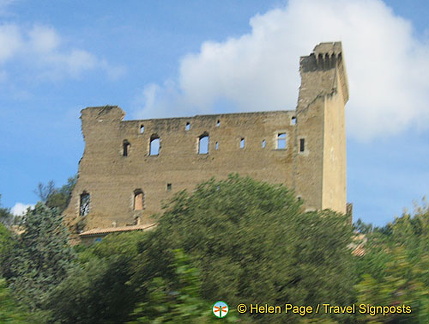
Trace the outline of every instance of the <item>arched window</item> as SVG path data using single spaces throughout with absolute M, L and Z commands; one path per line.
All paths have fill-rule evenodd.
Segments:
M 150 144 L 149 151 L 149 155 L 153 156 L 155 155 L 159 155 L 160 149 L 160 138 L 157 134 L 153 134 L 150 138 Z
M 287 145 L 287 140 L 286 133 L 278 133 L 277 138 L 277 149 L 286 149 Z
M 129 140 L 124 140 L 123 143 L 123 150 L 122 154 L 123 153 L 122 155 L 125 157 L 129 155 L 129 150 L 131 145 L 130 144 L 128 141 Z
M 144 124 L 140 125 L 140 134 L 143 134 L 145 129 L 144 125 L 142 125 Z
M 85 216 L 89 213 L 90 207 L 90 194 L 85 191 L 80 195 L 79 214 L 81 216 Z
M 185 130 L 188 131 L 190 130 L 191 126 L 190 122 L 187 122 L 185 126 Z
M 262 148 L 265 148 L 266 146 L 266 140 L 264 140 L 266 139 L 262 140 L 261 145 Z
M 133 209 L 136 211 L 145 209 L 144 208 L 144 194 L 142 190 L 143 189 L 138 189 L 134 190 L 134 194 Z
M 209 134 L 206 132 L 199 137 L 198 146 L 198 154 L 208 154 L 209 152 Z
M 241 138 L 240 143 L 240 147 L 242 150 L 245 146 L 245 138 Z

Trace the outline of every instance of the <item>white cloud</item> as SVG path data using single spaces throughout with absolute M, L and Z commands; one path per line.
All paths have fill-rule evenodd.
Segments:
M 135 118 L 144 118 L 148 117 L 153 118 L 157 118 L 171 116 L 169 117 L 177 116 L 177 114 L 188 114 L 198 112 L 198 110 L 191 112 L 188 103 L 184 103 L 185 98 L 180 94 L 176 83 L 172 80 L 166 80 L 162 86 L 152 83 L 145 86 L 141 93 L 135 98 L 134 103 L 137 106 L 144 104 L 145 109 L 137 112 Z
M 180 62 L 180 74 L 174 88 L 171 81 L 161 86 L 152 84 L 145 87 L 141 95 L 139 117 L 153 117 L 214 112 L 219 101 L 233 103 L 238 111 L 295 109 L 299 84 L 298 66 L 299 56 L 308 55 L 317 43 L 329 41 L 342 41 L 349 79 L 350 101 L 347 107 L 348 135 L 360 140 L 369 140 L 377 136 L 387 136 L 399 133 L 410 127 L 427 127 L 429 123 L 429 84 L 426 79 L 429 72 L 429 46 L 413 37 L 412 24 L 396 14 L 380 0 L 290 0 L 288 5 L 254 17 L 249 21 L 253 31 L 238 38 L 231 38 L 222 42 L 204 42 L 199 53 L 188 54 Z
M 28 208 L 34 208 L 35 205 L 29 204 L 25 204 L 17 202 L 11 209 L 11 213 L 16 216 L 20 216 L 24 215 L 27 211 Z
M 32 77 L 36 77 L 43 80 L 56 80 L 66 78 L 78 78 L 85 72 L 98 69 L 106 72 L 109 78 L 116 78 L 121 76 L 124 72 L 123 68 L 112 66 L 103 59 L 97 57 L 93 54 L 81 49 L 69 48 L 63 44 L 61 37 L 54 28 L 42 25 L 36 25 L 30 28 L 26 28 L 16 24 L 4 24 L 0 26 L 0 44 L 4 44 L 0 49 L 0 71 L 3 75 L 7 75 L 8 63 L 15 63 L 25 66 L 28 73 Z
M 21 34 L 19 28 L 15 25 L 7 24 L 5 25 L 0 25 L 0 44 L 3 44 L 0 47 L 0 64 L 4 63 L 18 53 L 18 52 L 22 47 L 22 43 L 23 43 Z
M 40 25 L 36 25 L 28 32 L 29 42 L 29 46 L 33 52 L 44 54 L 48 52 L 48 54 L 54 51 L 59 47 L 60 43 L 60 38 L 53 28 L 48 27 Z

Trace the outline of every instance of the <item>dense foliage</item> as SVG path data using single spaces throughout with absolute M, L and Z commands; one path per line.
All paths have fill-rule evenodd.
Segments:
M 72 192 L 76 184 L 77 180 L 77 175 L 73 176 L 75 177 L 70 177 L 65 185 L 59 188 L 56 187 L 54 181 L 50 180 L 47 184 L 39 183 L 35 192 L 40 199 L 41 202 L 45 203 L 47 207 L 52 208 L 57 208 L 59 213 L 61 213 L 65 210 L 68 205 L 70 201 Z
M 11 210 L 7 208 L 3 208 L 1 204 L 1 194 L 0 197 L 0 225 L 2 224 L 8 226 L 12 224 L 14 220 L 14 218 L 10 211 Z
M 159 221 L 158 229 L 153 232 L 142 256 L 153 263 L 153 276 L 158 276 L 173 281 L 174 275 L 167 266 L 174 261 L 170 251 L 175 248 L 181 248 L 193 260 L 196 267 L 201 270 L 202 289 L 201 296 L 207 301 L 226 300 L 232 305 L 240 303 L 256 303 L 278 305 L 289 303 L 304 305 L 315 305 L 321 300 L 338 305 L 350 304 L 353 299 L 352 289 L 354 281 L 351 252 L 347 247 L 351 240 L 352 230 L 345 217 L 330 211 L 304 213 L 299 202 L 291 191 L 282 186 L 275 186 L 236 176 L 230 176 L 227 180 L 221 181 L 212 180 L 202 184 L 191 194 L 184 192 L 177 195 Z M 147 275 L 147 270 L 141 269 L 138 273 Z M 291 324 L 298 317 L 288 320 Z
M 0 224 L 0 273 L 6 280 L 0 279 L 0 322 L 24 323 L 209 323 L 218 321 L 211 312 L 213 302 L 225 300 L 231 308 L 225 322 L 320 323 L 426 323 L 429 317 L 429 207 L 425 202 L 413 215 L 406 213 L 381 229 L 358 221 L 353 229 L 346 216 L 331 211 L 305 212 L 293 192 L 282 186 L 271 185 L 234 175 L 223 181 L 211 180 L 200 185 L 191 193 L 181 191 L 168 203 L 156 229 L 148 232 L 133 232 L 106 236 L 100 243 L 72 248 L 67 243 L 67 233 L 58 210 L 65 208 L 61 202 L 67 201 L 73 185 L 70 180 L 65 190 L 50 190 L 48 185 L 39 187 L 46 199 L 23 217 L 19 235 Z M 237 303 L 280 305 L 287 303 L 316 306 L 321 303 L 342 306 L 363 304 L 389 306 L 411 306 L 410 314 L 364 314 L 284 315 L 238 314 L 235 310 Z M 363 244 L 363 255 L 354 256 L 351 251 L 359 243 Z
M 398 306 L 406 305 L 411 307 L 411 313 L 405 313 L 373 316 L 369 315 L 365 316 L 366 321 L 386 323 L 427 323 L 429 318 L 429 206 L 424 199 L 422 206 L 417 206 L 414 215 L 405 213 L 384 227 L 371 229 L 366 233 L 367 242 L 365 246 L 366 253 L 359 261 L 357 268 L 360 272 L 361 281 L 356 287 L 358 292 L 359 302 L 375 305 Z
M 68 234 L 63 224 L 62 218 L 55 209 L 51 209 L 42 203 L 38 203 L 33 210 L 28 210 L 27 214 L 23 217 L 21 227 L 22 232 L 16 240 L 13 248 L 10 253 L 8 267 L 4 272 L 10 284 L 11 289 L 15 292 L 16 297 L 33 311 L 35 311 L 41 308 L 49 292 L 66 277 L 68 269 L 73 258 L 73 254 L 68 242 Z
M 27 311 L 22 309 L 15 300 L 12 295 L 9 289 L 7 288 L 5 280 L 0 278 L 0 323 L 10 323 L 19 324 L 30 323 L 29 319 L 29 315 Z
M 71 270 L 67 278 L 52 292 L 47 307 L 52 310 L 53 319 L 61 323 L 122 323 L 133 310 L 138 293 L 130 283 L 135 267 L 134 262 L 138 254 L 138 243 L 146 238 L 141 232 L 134 232 L 120 235 L 113 235 L 106 237 L 103 241 L 88 248 L 82 246 L 77 263 Z

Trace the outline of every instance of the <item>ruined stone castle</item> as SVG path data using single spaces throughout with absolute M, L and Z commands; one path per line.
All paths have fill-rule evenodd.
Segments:
M 298 197 L 304 200 L 305 209 L 323 209 L 327 208 L 346 213 L 346 152 L 345 105 L 348 100 L 348 85 L 341 43 L 320 43 L 309 56 L 300 57 L 301 84 L 296 110 L 206 115 L 188 117 L 123 121 L 125 112 L 116 106 L 91 107 L 82 110 L 81 117 L 85 148 L 79 167 L 78 180 L 65 215 L 67 222 L 76 224 L 85 219 L 85 229 L 121 227 L 132 224 L 148 225 L 154 222 L 150 215 L 161 212 L 162 201 L 168 201 L 176 192 L 186 189 L 192 191 L 197 184 L 213 177 L 221 179 L 235 173 L 272 183 L 279 183 L 293 189 Z

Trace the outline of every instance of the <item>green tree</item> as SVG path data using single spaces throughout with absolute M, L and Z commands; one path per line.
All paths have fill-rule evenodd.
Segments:
M 351 253 L 347 246 L 351 243 L 352 229 L 345 216 L 330 211 L 303 213 L 301 202 L 296 199 L 293 192 L 282 186 L 268 184 L 232 174 L 227 180 L 219 181 L 211 180 L 202 184 L 190 195 L 186 191 L 177 194 L 160 219 L 158 227 L 150 236 L 142 250 L 140 268 L 136 273 L 136 280 L 143 284 L 145 290 L 151 289 L 147 285 L 156 276 L 171 282 L 176 277 L 172 265 L 176 261 L 170 251 L 179 248 L 190 257 L 194 266 L 201 271 L 201 296 L 204 300 L 211 301 L 223 300 L 233 307 L 239 303 L 267 303 L 273 305 L 292 303 L 304 305 L 314 305 L 322 301 L 338 305 L 347 305 L 353 301 L 353 287 L 354 279 Z M 279 317 L 265 317 L 260 320 L 280 320 Z M 298 321 L 298 317 L 291 317 L 289 322 Z
M 13 223 L 14 219 L 14 217 L 10 211 L 10 209 L 8 208 L 3 208 L 1 204 L 1 194 L 0 196 L 0 224 L 5 224 L 3 225 L 9 226 Z
M 55 182 L 52 180 L 50 180 L 47 184 L 41 183 L 43 182 L 38 183 L 38 185 L 34 192 L 39 198 L 41 202 L 46 203 L 48 197 L 54 193 L 56 189 L 55 186 Z
M 123 323 L 128 320 L 128 316 L 134 308 L 139 292 L 130 284 L 130 280 L 134 273 L 136 257 L 139 253 L 138 244 L 146 239 L 145 233 L 139 232 L 131 232 L 133 233 L 113 234 L 108 236 L 101 242 L 86 248 L 80 247 L 78 262 L 70 270 L 67 278 L 54 289 L 49 296 L 46 307 L 51 311 L 51 321 L 62 323 L 98 324 L 97 323 L 110 324 Z
M 366 320 L 381 323 L 426 323 L 429 315 L 429 274 L 427 270 L 429 266 L 429 208 L 427 203 L 424 199 L 422 206 L 417 206 L 413 215 L 405 213 L 381 229 L 376 229 L 367 235 L 368 240 L 365 247 L 366 253 L 357 263 L 361 280 L 356 287 L 358 292 L 358 301 L 367 304 L 391 306 L 402 305 L 410 306 L 413 311 L 409 314 L 394 314 L 387 316 L 367 316 Z
M 360 218 L 354 223 L 354 227 L 356 231 L 363 234 L 367 234 L 373 232 L 374 229 L 372 224 L 370 224 L 363 222 Z
M 0 223 L 0 277 L 6 277 L 10 276 L 11 260 L 11 256 L 17 243 L 16 236 L 10 230 Z
M 35 192 L 42 202 L 44 202 L 48 207 L 53 208 L 57 208 L 60 214 L 67 208 L 70 201 L 72 192 L 76 184 L 77 180 L 77 175 L 68 179 L 66 184 L 59 188 L 56 187 L 54 181 L 50 180 L 47 184 L 39 183 Z
M 173 266 L 176 276 L 174 280 L 168 281 L 160 277 L 154 278 L 150 283 L 146 301 L 138 304 L 132 315 L 137 318 L 129 322 L 130 324 L 139 323 L 206 323 L 217 322 L 211 311 L 211 304 L 203 300 L 200 295 L 201 282 L 199 270 L 192 266 L 188 257 L 184 254 L 182 250 L 179 249 L 172 251 L 175 260 Z M 237 318 L 233 315 L 229 314 L 225 321 L 230 322 Z
M 33 311 L 41 308 L 48 293 L 62 281 L 66 276 L 72 260 L 73 256 L 72 250 L 68 244 L 68 234 L 61 217 L 58 213 L 56 209 L 51 209 L 42 203 L 38 203 L 33 210 L 28 210 L 22 221 L 22 225 L 23 232 L 18 239 L 17 244 L 13 251 L 9 282 L 13 291 L 19 300 L 27 305 Z
M 6 280 L 0 278 L 0 323 L 6 323 L 21 324 L 30 323 L 29 317 L 29 313 L 26 312 L 22 307 L 18 306 L 17 302 L 13 299 L 12 295 L 6 285 Z M 36 323 L 33 320 L 32 323 Z
M 421 274 L 427 272 L 429 265 L 429 257 L 425 256 L 419 263 L 411 263 L 406 251 L 403 247 L 397 247 L 391 253 L 393 256 L 393 260 L 387 263 L 384 272 L 384 276 L 380 279 L 374 279 L 370 274 L 365 274 L 362 280 L 356 287 L 358 291 L 358 302 L 364 304 L 399 307 L 410 307 L 407 309 L 402 309 L 389 314 L 379 314 L 377 315 L 367 314 L 363 316 L 367 322 L 374 323 L 426 323 L 429 316 L 429 291 L 428 287 L 421 279 Z

